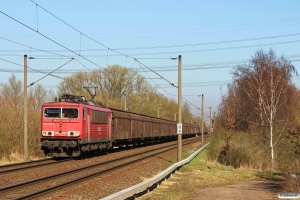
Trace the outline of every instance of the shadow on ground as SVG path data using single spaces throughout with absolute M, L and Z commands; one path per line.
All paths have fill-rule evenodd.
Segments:
M 282 181 L 284 180 L 284 176 L 281 172 L 275 171 L 262 171 L 260 172 L 259 172 L 255 175 L 258 177 L 262 179 L 273 181 Z

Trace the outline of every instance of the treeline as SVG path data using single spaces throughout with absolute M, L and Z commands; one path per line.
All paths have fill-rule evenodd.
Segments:
M 211 158 L 217 159 L 221 162 L 238 167 L 243 165 L 258 168 L 276 168 L 291 172 L 299 171 L 300 145 L 299 129 L 300 125 L 300 92 L 292 82 L 292 77 L 298 75 L 296 70 L 289 60 L 282 56 L 278 58 L 273 51 L 265 52 L 259 49 L 249 62 L 235 67 L 231 73 L 234 79 L 228 86 L 228 93 L 222 97 L 222 101 L 220 105 L 216 124 L 217 130 L 222 130 L 216 136 L 212 146 Z
M 167 119 L 174 120 L 178 110 L 178 106 L 176 100 L 158 92 L 157 89 L 150 85 L 146 79 L 135 70 L 117 65 L 113 65 L 103 69 L 95 70 L 91 72 L 78 72 L 69 76 L 64 78 L 58 85 L 55 93 L 51 90 L 47 90 L 41 85 L 32 86 L 28 88 L 28 150 L 29 156 L 34 157 L 42 156 L 42 152 L 40 149 L 40 133 L 41 111 L 41 105 L 45 102 L 54 101 L 54 97 L 58 97 L 62 94 L 66 94 L 81 95 L 91 99 L 96 91 L 95 101 L 100 102 L 103 106 L 125 109 L 125 100 L 126 102 L 126 110 L 153 116 Z M 23 121 L 24 117 L 23 114 L 24 102 L 23 83 L 21 80 L 17 80 L 15 75 L 11 75 L 6 83 L 0 83 L 0 160 L 4 158 L 9 160 L 11 154 L 16 154 L 23 155 L 23 145 L 24 136 Z M 183 103 L 182 118 L 183 122 L 199 124 L 200 119 L 193 116 L 187 103 Z M 85 87 L 97 87 L 97 89 L 90 88 L 91 95 Z
M 178 111 L 177 96 L 171 97 L 166 94 L 162 94 L 157 91 L 157 89 L 150 85 L 146 78 L 138 73 L 137 70 L 131 68 L 127 68 L 117 65 L 112 65 L 104 69 L 100 69 L 89 72 L 79 72 L 65 78 L 58 86 L 58 96 L 65 93 L 67 94 L 82 95 L 90 99 L 92 95 L 83 87 L 87 86 L 94 87 L 94 86 L 98 87 L 96 90 L 96 95 L 94 100 L 103 104 L 104 106 L 125 109 L 125 100 L 126 102 L 126 110 L 153 116 L 159 116 L 166 119 L 173 120 L 175 119 L 175 115 Z M 199 124 L 200 119 L 193 116 L 187 103 L 183 102 L 182 113 L 183 122 L 196 122 Z M 95 92 L 93 88 L 90 88 L 90 91 L 93 95 Z
M 16 79 L 15 75 L 13 75 L 9 78 L 7 83 L 1 83 L 0 86 L 0 154 L 0 158 L 8 158 L 12 154 L 23 154 L 24 128 L 24 112 L 23 114 L 24 102 L 23 83 L 19 80 Z M 45 102 L 53 98 L 54 96 L 52 91 L 46 91 L 41 85 L 37 85 L 28 89 L 28 140 L 29 152 L 31 156 L 40 156 L 40 140 L 39 142 L 40 127 L 41 105 Z

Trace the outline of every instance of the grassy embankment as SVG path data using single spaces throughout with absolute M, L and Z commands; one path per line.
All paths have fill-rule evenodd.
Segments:
M 196 157 L 188 164 L 184 166 L 167 181 L 162 183 L 160 187 L 148 194 L 144 195 L 141 199 L 185 199 L 197 189 L 225 185 L 237 182 L 255 180 L 284 180 L 284 175 L 278 170 L 270 169 L 270 161 L 268 151 L 268 147 L 264 143 L 260 142 L 252 136 L 248 134 L 237 134 L 230 136 L 226 133 L 222 132 L 214 135 L 211 140 L 210 146 Z M 277 159 L 279 166 L 282 161 L 281 155 L 277 154 L 280 159 Z M 183 155 L 183 158 L 187 157 L 189 155 Z M 284 160 L 284 164 L 288 162 L 288 160 Z M 278 145 L 279 146 L 286 146 L 286 144 Z M 287 159 L 289 158 L 285 155 L 283 155 Z
M 170 199 L 174 200 L 177 199 L 186 199 L 190 195 L 197 189 L 210 187 L 224 185 L 240 181 L 261 180 L 272 179 L 281 180 L 284 178 L 276 171 L 272 171 L 268 170 L 264 171 L 241 167 L 236 169 L 229 166 L 223 165 L 216 161 L 209 161 L 207 158 L 207 150 L 205 150 L 196 157 L 188 164 L 182 167 L 182 168 L 166 181 L 161 184 L 159 188 L 157 188 L 150 193 L 149 193 L 139 198 L 143 200 L 150 199 L 161 199 L 165 200 Z

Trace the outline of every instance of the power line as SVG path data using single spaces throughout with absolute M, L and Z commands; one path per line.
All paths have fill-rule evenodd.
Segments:
M 228 50 L 235 49 L 247 48 L 256 47 L 266 46 L 273 45 L 287 44 L 292 43 L 296 43 L 300 42 L 300 40 L 293 40 L 291 41 L 280 42 L 272 43 L 263 44 L 253 45 L 239 46 L 233 47 L 215 48 L 199 50 L 191 50 L 183 51 L 177 52 L 179 51 L 173 52 L 164 52 L 150 53 L 146 53 L 130 54 L 128 54 L 132 56 L 147 55 L 153 55 L 170 54 L 187 53 L 203 52 L 214 51 Z M 116 55 L 112 55 L 110 56 L 114 56 Z
M 238 27 L 245 26 L 262 24 L 271 23 L 288 21 L 292 20 L 296 20 L 300 19 L 300 18 L 293 18 L 289 19 L 277 20 L 262 22 L 255 23 L 241 24 L 233 25 L 229 25 L 214 27 L 199 28 L 189 29 L 174 30 L 158 31 L 142 32 L 136 33 L 138 32 L 130 33 L 126 33 L 122 32 L 122 34 L 131 34 L 156 33 L 173 32 L 192 31 L 202 30 L 211 29 L 216 29 L 221 28 L 221 29 L 234 27 Z M 109 36 L 113 35 L 117 35 L 119 33 L 113 32 L 115 33 L 99 34 L 90 34 L 93 35 L 99 36 L 104 36 L 109 35 Z M 70 37 L 69 35 L 53 35 L 55 36 Z M 279 26 L 268 26 L 266 27 L 259 27 L 262 28 L 277 27 Z M 286 26 L 286 22 L 284 25 L 280 25 L 282 26 Z M 35 2 L 36 6 L 37 8 L 37 4 Z M 38 22 L 38 17 L 37 19 L 37 24 Z M 244 29 L 239 29 L 242 30 L 246 30 Z M 248 30 L 252 30 L 250 29 L 245 29 Z M 239 30 L 235 30 L 233 31 L 237 31 Z M 220 31 L 216 31 L 216 32 L 220 32 Z M 132 37 L 136 37 L 138 36 L 134 36 Z M 225 32 L 223 31 L 221 31 L 221 32 Z M 256 29 L 258 28 L 253 28 Z M 213 32 L 208 32 L 211 33 Z M 228 32 L 227 30 L 226 32 Z M 117 48 L 116 50 L 118 50 Z
M 235 40 L 220 41 L 201 43 L 194 43 L 190 44 L 174 45 L 157 46 L 147 47 L 142 47 L 124 48 L 115 48 L 118 50 L 131 50 L 150 49 L 167 48 L 182 47 L 199 46 L 217 44 L 222 44 L 240 42 L 253 41 L 258 40 L 271 39 L 285 37 L 297 36 L 300 35 L 300 33 L 292 33 L 294 34 L 289 34 L 272 36 L 260 37 L 254 38 L 250 38 Z M 86 51 L 98 51 L 97 49 L 89 49 L 87 50 L 83 50 Z M 98 50 L 100 51 L 102 50 Z
M 271 39 L 277 38 L 297 36 L 300 35 L 300 33 L 294 33 L 292 34 L 288 34 L 271 36 L 261 37 L 252 38 L 248 38 L 236 40 L 216 41 L 212 42 L 200 43 L 195 43 L 176 45 L 171 45 L 157 46 L 141 47 L 121 48 L 115 48 L 114 50 L 133 50 L 150 49 L 159 49 L 166 48 L 183 47 L 200 46 L 218 44 L 224 44 L 229 43 L 244 42 L 260 40 Z M 106 50 L 109 49 L 112 50 L 113 50 L 105 46 L 108 49 L 106 49 L 86 49 L 74 50 L 77 51 L 86 52 L 93 51 L 108 51 Z M 50 50 L 53 52 L 66 52 L 66 50 Z M 10 52 L 17 52 L 20 50 L 10 50 Z M 126 55 L 124 54 L 123 54 L 121 55 Z
M 267 28 L 279 27 L 286 26 L 297 25 L 300 23 L 296 23 L 292 24 L 276 25 L 263 27 L 251 28 L 239 29 L 233 30 L 229 30 L 213 31 L 208 32 L 194 33 L 188 33 L 176 34 L 160 35 L 156 35 L 156 37 L 161 36 L 173 36 L 184 35 L 201 34 L 219 33 L 230 32 L 244 31 L 249 30 L 253 30 Z M 135 36 L 135 38 L 138 37 L 153 37 L 151 36 Z
M 198 50 L 187 50 L 183 51 L 163 52 L 159 52 L 153 53 L 149 52 L 143 53 L 127 54 L 128 57 L 133 58 L 137 56 L 139 56 L 152 55 L 150 56 L 157 55 L 175 54 L 190 53 L 206 52 L 213 51 L 219 51 L 237 49 L 248 48 L 257 47 L 274 45 L 278 45 L 287 44 L 296 43 L 300 42 L 300 40 L 292 40 L 290 41 L 278 42 L 262 44 L 252 45 L 238 46 L 219 48 L 214 48 Z M 81 57 L 96 65 L 98 64 L 96 64 L 86 58 L 85 57 L 107 57 L 107 53 L 106 55 L 84 55 L 84 57 L 83 56 L 71 50 L 70 51 L 77 55 L 75 56 Z M 46 36 L 42 35 L 45 37 L 66 49 L 69 49 L 63 46 L 51 39 Z M 168 58 L 137 58 L 140 59 L 170 59 Z M 120 56 L 120 54 L 112 54 L 109 56 Z

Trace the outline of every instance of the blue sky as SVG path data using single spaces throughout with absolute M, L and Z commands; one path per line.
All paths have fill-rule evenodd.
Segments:
M 53 74 L 62 77 L 67 76 L 77 71 L 87 71 L 114 64 L 135 68 L 147 78 L 159 78 L 155 74 L 135 62 L 133 58 L 137 58 L 141 62 L 176 84 L 178 80 L 177 61 L 169 59 L 182 54 L 182 67 L 183 97 L 192 103 L 191 107 L 196 116 L 200 114 L 194 106 L 200 107 L 201 101 L 200 94 L 205 94 L 205 113 L 209 116 L 209 107 L 212 107 L 213 112 L 217 110 L 222 94 L 226 94 L 226 84 L 233 80 L 230 74 L 234 66 L 241 64 L 251 58 L 258 49 L 262 49 L 267 52 L 271 47 L 275 52 L 277 56 L 283 55 L 290 59 L 299 72 L 300 17 L 299 6 L 300 2 L 295 0 L 287 1 L 280 0 L 276 1 L 202 1 L 198 0 L 176 1 L 161 1 L 156 0 L 148 1 L 135 0 L 119 1 L 114 0 L 106 1 L 61 1 L 55 0 L 47 1 L 37 0 L 33 2 L 29 0 L 1 1 L 0 12 L 0 72 L 1 82 L 6 82 L 9 76 L 13 73 L 23 81 L 23 54 L 37 58 L 29 61 L 29 67 L 37 70 L 50 72 L 68 61 L 63 56 L 76 58 Z M 151 84 L 158 87 L 159 92 L 177 100 L 177 90 L 165 81 L 160 79 L 148 79 Z M 38 82 L 46 88 L 55 90 L 61 79 L 49 76 Z M 38 73 L 34 73 L 29 69 L 28 78 L 28 83 L 34 82 L 45 75 Z M 295 77 L 293 81 L 298 88 L 300 85 L 299 78 Z M 79 31 L 71 28 L 53 16 L 58 17 Z M 84 59 L 65 49 L 64 47 L 84 56 Z M 35 48 L 54 53 L 34 51 Z M 37 31 L 51 39 L 50 40 L 37 33 Z M 94 40 L 89 39 L 86 35 Z

